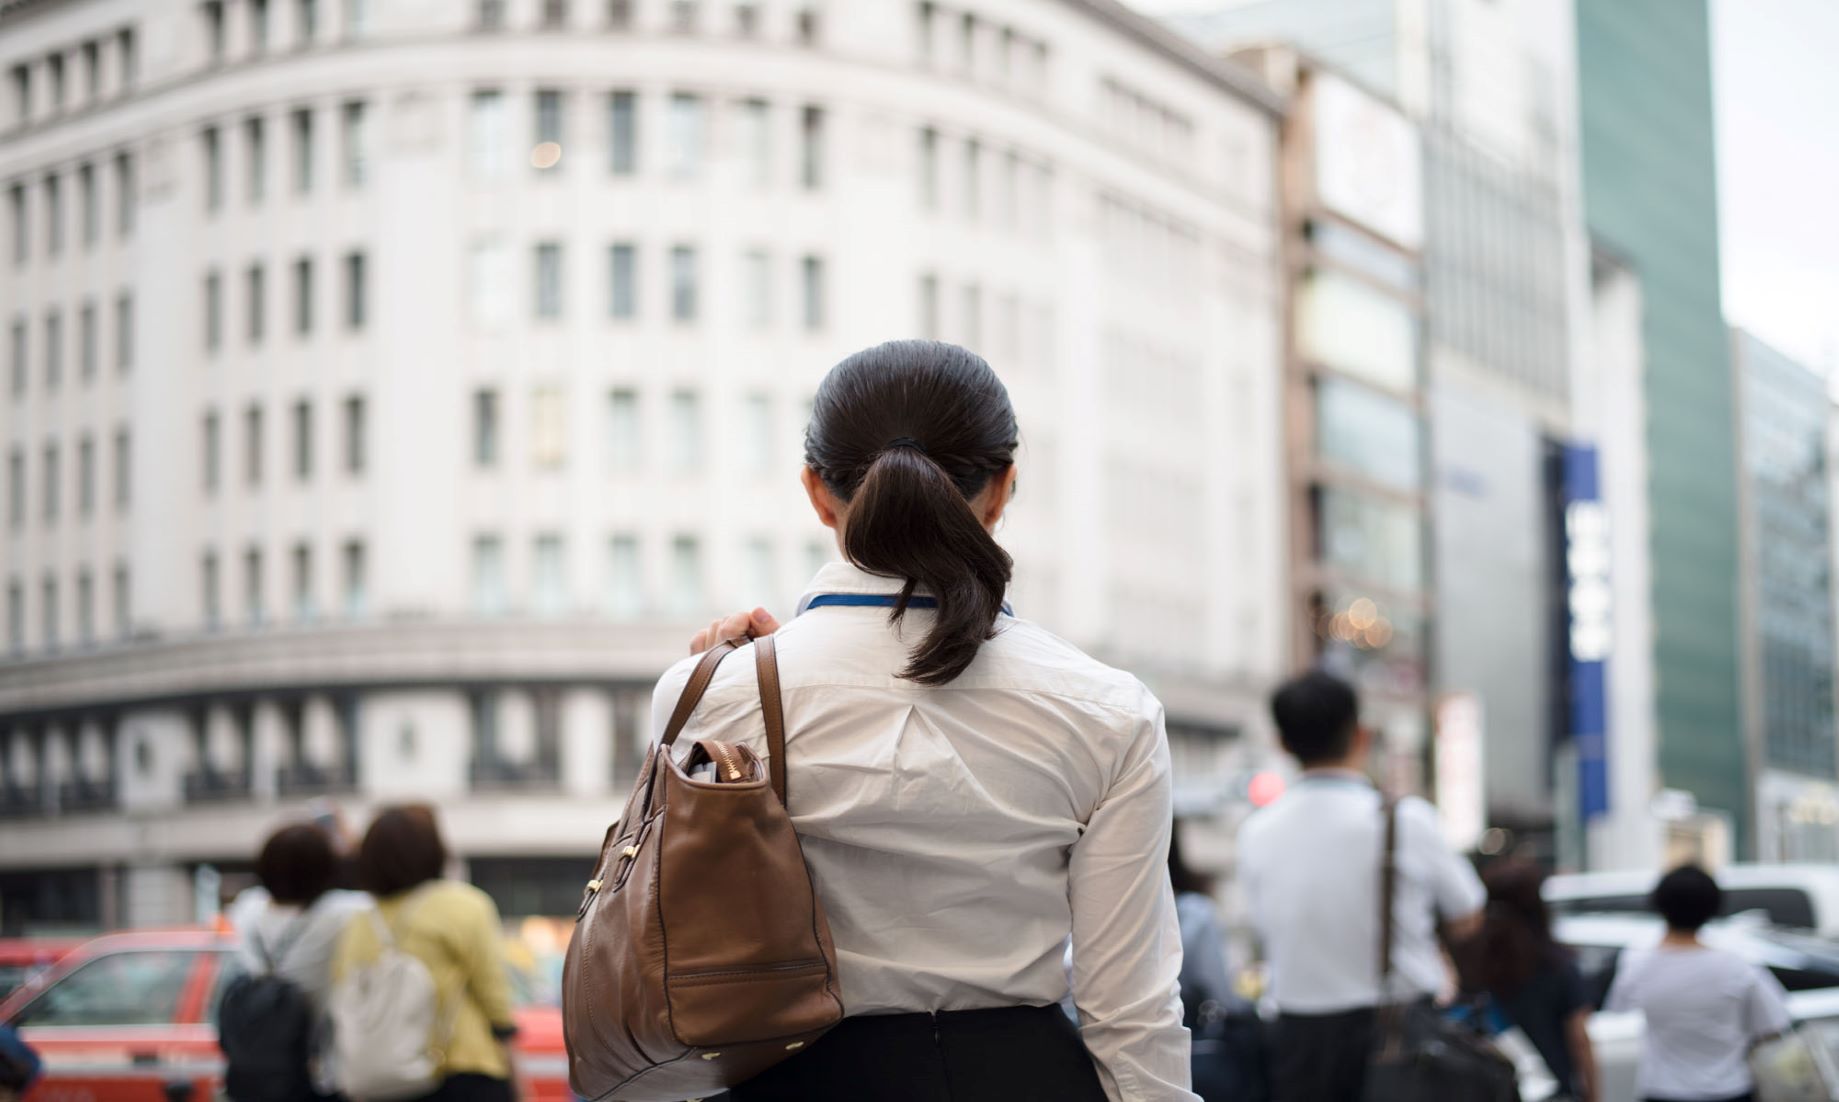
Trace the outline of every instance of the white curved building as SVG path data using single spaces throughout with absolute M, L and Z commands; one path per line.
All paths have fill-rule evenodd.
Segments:
M 0 930 L 189 919 L 198 867 L 245 868 L 264 830 L 322 795 L 359 817 L 379 800 L 431 798 L 469 872 L 513 914 L 572 907 L 582 872 L 638 756 L 650 680 L 713 613 L 761 602 L 783 611 L 829 546 L 794 481 L 809 394 L 840 356 L 887 337 L 930 333 L 981 349 L 1010 384 L 1024 425 L 1021 495 L 1008 531 L 1022 611 L 1143 676 L 1167 699 L 1185 782 L 1204 796 L 1231 769 L 1286 653 L 1278 385 L 1280 348 L 1272 96 L 1107 0 L 665 2 L 661 0 L 0 0 L 0 328 L 6 332 L 0 418 L 5 659 L 0 662 Z

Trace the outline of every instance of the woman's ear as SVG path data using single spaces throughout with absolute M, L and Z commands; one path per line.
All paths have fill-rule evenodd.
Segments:
M 801 479 L 813 509 L 821 523 L 834 530 L 838 528 L 842 510 L 835 496 L 824 482 L 820 475 L 807 465 L 801 469 Z
M 1012 464 L 993 476 L 975 503 L 978 510 L 978 518 L 986 529 L 994 530 L 1014 496 L 1017 484 L 1016 464 Z

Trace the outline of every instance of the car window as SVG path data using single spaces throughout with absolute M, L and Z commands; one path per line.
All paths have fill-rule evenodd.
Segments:
M 0 965 L 0 1000 L 4 999 L 13 991 L 24 984 L 34 969 L 24 965 Z
M 120 951 L 88 961 L 52 984 L 22 1010 L 13 1024 L 24 1026 L 150 1025 L 171 1023 L 177 1016 L 179 1002 L 198 954 L 192 950 Z
M 1757 887 L 1753 888 L 1726 888 L 1723 894 L 1723 915 L 1728 916 L 1762 910 L 1773 925 L 1798 928 L 1816 928 L 1818 924 L 1812 897 L 1805 890 L 1785 887 Z M 1553 902 L 1552 909 L 1557 914 L 1611 914 L 1652 913 L 1646 892 L 1572 897 Z

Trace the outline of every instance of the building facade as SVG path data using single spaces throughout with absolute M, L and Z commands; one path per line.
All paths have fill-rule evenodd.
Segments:
M 1738 393 L 1737 434 L 1742 475 L 1739 490 L 1744 727 L 1755 788 L 1755 836 L 1758 859 L 1768 861 L 1839 861 L 1839 729 L 1835 725 L 1831 509 L 1827 446 L 1830 402 L 1827 379 L 1742 329 L 1732 329 L 1731 346 Z
M 650 681 L 712 614 L 761 603 L 782 611 L 832 546 L 796 486 L 803 422 L 816 381 L 842 355 L 891 336 L 939 336 L 982 350 L 1009 384 L 1022 420 L 1021 493 L 1006 531 L 1021 611 L 1143 677 L 1164 696 L 1186 797 L 1205 805 L 1262 737 L 1262 693 L 1283 667 L 1275 140 L 1282 103 L 1253 81 L 1105 0 L 908 4 L 341 0 L 0 3 L 1 301 L 9 342 L 0 424 L 6 500 L 0 555 L 7 635 L 0 670 L 0 922 L 7 930 L 191 919 L 200 869 L 242 871 L 265 830 L 324 798 L 356 817 L 383 800 L 432 799 L 469 874 L 513 913 L 564 912 L 645 741 Z

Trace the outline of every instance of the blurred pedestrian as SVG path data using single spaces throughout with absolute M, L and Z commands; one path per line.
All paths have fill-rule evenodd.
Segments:
M 18 1102 L 39 1077 L 42 1070 L 42 1063 L 38 1054 L 21 1040 L 13 1027 L 5 1023 L 0 1023 L 0 1102 Z
M 1587 1025 L 1594 1008 L 1587 986 L 1570 952 L 1553 940 L 1548 909 L 1541 894 L 1547 873 L 1532 861 L 1509 857 L 1490 866 L 1481 874 L 1489 896 L 1481 934 L 1464 955 L 1473 962 L 1473 982 L 1486 994 L 1508 1024 L 1520 1030 L 1542 1058 L 1564 1097 L 1579 1102 L 1597 1102 L 1597 1067 Z
M 1182 822 L 1178 819 L 1171 834 L 1168 865 L 1176 902 L 1183 952 L 1180 982 L 1184 1022 L 1192 1038 L 1193 1091 L 1205 1102 L 1264 1102 L 1269 1096 L 1266 1039 L 1254 1005 L 1234 992 L 1212 878 L 1196 871 L 1186 862 L 1181 845 Z
M 1382 859 L 1386 826 L 1384 797 L 1365 773 L 1373 738 L 1359 722 L 1357 697 L 1350 684 L 1319 670 L 1284 683 L 1272 697 L 1272 713 L 1283 745 L 1304 771 L 1282 798 L 1251 816 L 1239 835 L 1239 873 L 1251 916 L 1270 966 L 1270 993 L 1280 1013 L 1275 1029 L 1273 1070 L 1276 1097 L 1283 1102 L 1354 1102 L 1360 1098 L 1373 1045 L 1376 1010 L 1381 1004 L 1432 999 L 1446 987 L 1447 973 L 1438 939 L 1439 923 L 1451 941 L 1464 941 L 1479 928 L 1485 892 L 1472 867 L 1444 844 L 1434 807 L 1417 798 L 1398 801 L 1392 979 L 1382 991 L 1379 957 Z
M 1016 489 L 1017 420 L 1003 383 L 976 353 L 938 341 L 890 341 L 845 359 L 825 377 L 813 401 L 802 480 L 818 520 L 837 532 L 842 560 L 821 567 L 794 620 L 781 627 L 761 609 L 713 624 L 691 647 L 774 631 L 784 695 L 789 810 L 834 937 L 846 1020 L 800 1053 L 732 1091 L 737 1102 L 835 1102 L 919 1096 L 958 1101 L 1025 1097 L 1067 1102 L 1192 1102 L 1190 1049 L 1178 990 L 1182 941 L 1164 861 L 1173 811 L 1163 707 L 1134 676 L 1105 666 L 1007 608 L 1012 560 L 992 536 Z M 723 664 L 678 745 L 709 738 L 740 742 L 764 754 L 766 743 L 753 661 Z M 661 730 L 695 663 L 685 661 L 664 676 L 654 696 L 654 729 Z M 1055 1005 L 1069 990 L 1062 954 L 1070 939 L 1077 1029 Z
M 490 897 L 470 884 L 442 878 L 448 855 L 431 809 L 421 804 L 386 808 L 377 815 L 359 846 L 357 868 L 360 881 L 375 900 L 375 911 L 348 926 L 333 961 L 336 1038 L 342 1084 L 355 1098 L 365 1095 L 358 1082 L 375 1082 L 373 1073 L 405 1021 L 412 1021 L 429 1035 L 411 1038 L 411 1058 L 383 1071 L 408 1082 L 412 1064 L 432 1052 L 428 1068 L 414 1070 L 414 1077 L 428 1079 L 431 1089 L 419 1096 L 427 1102 L 509 1102 L 514 1096 L 509 1043 L 516 1033 L 500 916 Z M 399 953 L 413 960 L 407 978 L 429 985 L 432 1006 L 418 1005 L 404 982 L 366 990 L 365 979 L 406 973 L 379 971 L 378 963 Z M 366 1013 L 379 1007 L 395 1010 L 400 1020 L 377 1020 Z M 352 1036 L 346 1021 L 368 1021 L 367 1036 Z
M 364 893 L 334 889 L 340 866 L 331 837 L 316 825 L 301 823 L 281 827 L 265 841 L 255 861 L 258 885 L 241 893 L 232 903 L 227 916 L 239 939 L 240 977 L 227 986 L 218 1007 L 220 1044 L 226 1054 L 226 1092 L 233 1102 L 286 1102 L 333 1097 L 334 1091 L 326 1048 L 325 1010 L 334 949 L 350 918 L 372 905 Z
M 1637 1081 L 1640 1095 L 1651 1102 L 1749 1102 L 1756 1086 L 1747 1061 L 1753 1047 L 1791 1028 L 1783 987 L 1765 970 L 1700 941 L 1699 930 L 1722 911 L 1722 893 L 1714 878 L 1696 865 L 1684 865 L 1663 876 L 1651 895 L 1651 906 L 1666 922 L 1667 931 L 1657 948 L 1627 951 L 1619 964 L 1604 1007 L 1611 1011 L 1640 1011 L 1647 1020 Z

